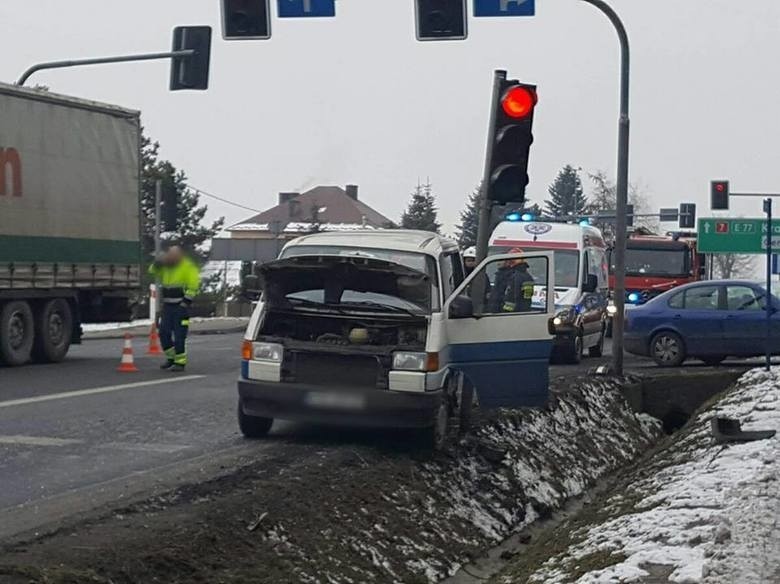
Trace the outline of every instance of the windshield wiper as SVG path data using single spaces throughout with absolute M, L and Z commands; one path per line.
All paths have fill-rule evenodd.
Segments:
M 422 315 L 409 309 L 398 306 L 380 303 L 366 300 L 368 301 L 354 301 L 343 303 L 340 305 L 363 306 L 386 310 L 390 310 L 399 313 L 404 313 L 410 316 L 417 318 Z

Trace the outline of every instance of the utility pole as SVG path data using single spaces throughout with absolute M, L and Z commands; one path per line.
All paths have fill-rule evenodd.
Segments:
M 625 27 L 616 12 L 603 0 L 581 0 L 594 6 L 604 13 L 615 27 L 619 38 L 621 55 L 620 78 L 620 107 L 618 141 L 618 149 L 615 253 L 615 278 L 614 303 L 617 310 L 613 324 L 613 367 L 615 375 L 623 375 L 623 362 L 625 299 L 625 261 L 627 234 L 627 220 L 626 216 L 628 200 L 629 150 L 629 131 L 630 127 L 629 108 L 630 68 L 630 52 L 628 36 Z
M 771 363 L 772 349 L 771 345 L 772 337 L 772 318 L 773 314 L 772 307 L 773 298 L 771 293 L 772 265 L 773 239 L 772 208 L 772 198 L 768 197 L 764 199 L 763 205 L 766 216 L 766 229 L 767 235 L 766 258 L 767 269 L 766 280 L 765 310 L 766 316 L 766 371 L 771 371 Z

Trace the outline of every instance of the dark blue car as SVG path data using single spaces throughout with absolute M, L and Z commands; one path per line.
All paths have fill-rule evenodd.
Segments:
M 719 364 L 727 357 L 751 357 L 765 354 L 767 342 L 766 329 L 767 297 L 765 287 L 753 282 L 734 280 L 718 280 L 693 283 L 676 288 L 657 297 L 645 304 L 626 311 L 625 334 L 625 347 L 628 352 L 653 358 L 659 366 L 679 366 L 688 358 L 698 358 L 711 365 Z M 780 354 L 780 300 L 770 294 L 771 327 L 772 331 L 770 347 L 773 354 Z

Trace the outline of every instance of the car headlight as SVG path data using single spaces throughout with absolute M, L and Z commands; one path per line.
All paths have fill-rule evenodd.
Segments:
M 424 352 L 395 352 L 393 355 L 393 370 L 418 371 L 427 371 L 428 354 Z
M 615 316 L 617 313 L 617 308 L 614 303 L 610 302 L 607 307 L 607 312 L 609 316 Z
M 271 343 L 253 343 L 253 360 L 262 361 L 267 361 L 276 363 L 280 363 L 283 359 L 284 349 L 283 345 Z
M 555 316 L 552 323 L 556 326 L 567 324 L 571 324 L 576 318 L 576 312 L 574 307 L 569 307 L 559 311 Z

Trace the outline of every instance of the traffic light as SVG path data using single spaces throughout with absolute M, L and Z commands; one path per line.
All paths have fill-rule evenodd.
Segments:
M 421 41 L 432 40 L 462 40 L 467 38 L 467 13 L 466 0 L 416 0 L 416 17 L 417 39 Z
M 629 203 L 626 207 L 626 211 L 627 221 L 626 223 L 627 227 L 633 227 L 634 225 L 634 205 Z
M 223 36 L 224 40 L 238 40 L 269 39 L 271 35 L 270 14 L 269 0 L 222 0 L 222 14 Z
M 729 193 L 730 195 L 729 181 L 721 180 L 719 181 L 711 181 L 711 210 L 729 210 Z
M 679 210 L 679 229 L 686 229 L 695 228 L 696 224 L 696 205 L 692 203 L 681 203 Z
M 208 90 L 212 31 L 211 26 L 189 26 L 175 28 L 173 35 L 173 51 L 195 50 L 194 55 L 185 57 L 175 57 L 171 61 L 170 91 L 187 90 Z
M 178 226 L 178 191 L 175 184 L 172 180 L 163 179 L 162 184 L 161 211 L 160 210 L 161 220 L 161 231 L 166 232 L 173 232 L 177 230 Z
M 525 200 L 525 190 L 529 181 L 528 168 L 530 149 L 533 142 L 532 128 L 535 107 L 537 103 L 536 86 L 523 84 L 513 80 L 502 80 L 499 95 L 499 103 L 495 105 L 495 123 L 490 133 L 491 144 L 489 166 L 489 182 L 487 190 L 487 199 L 499 204 L 515 203 L 522 204 Z

